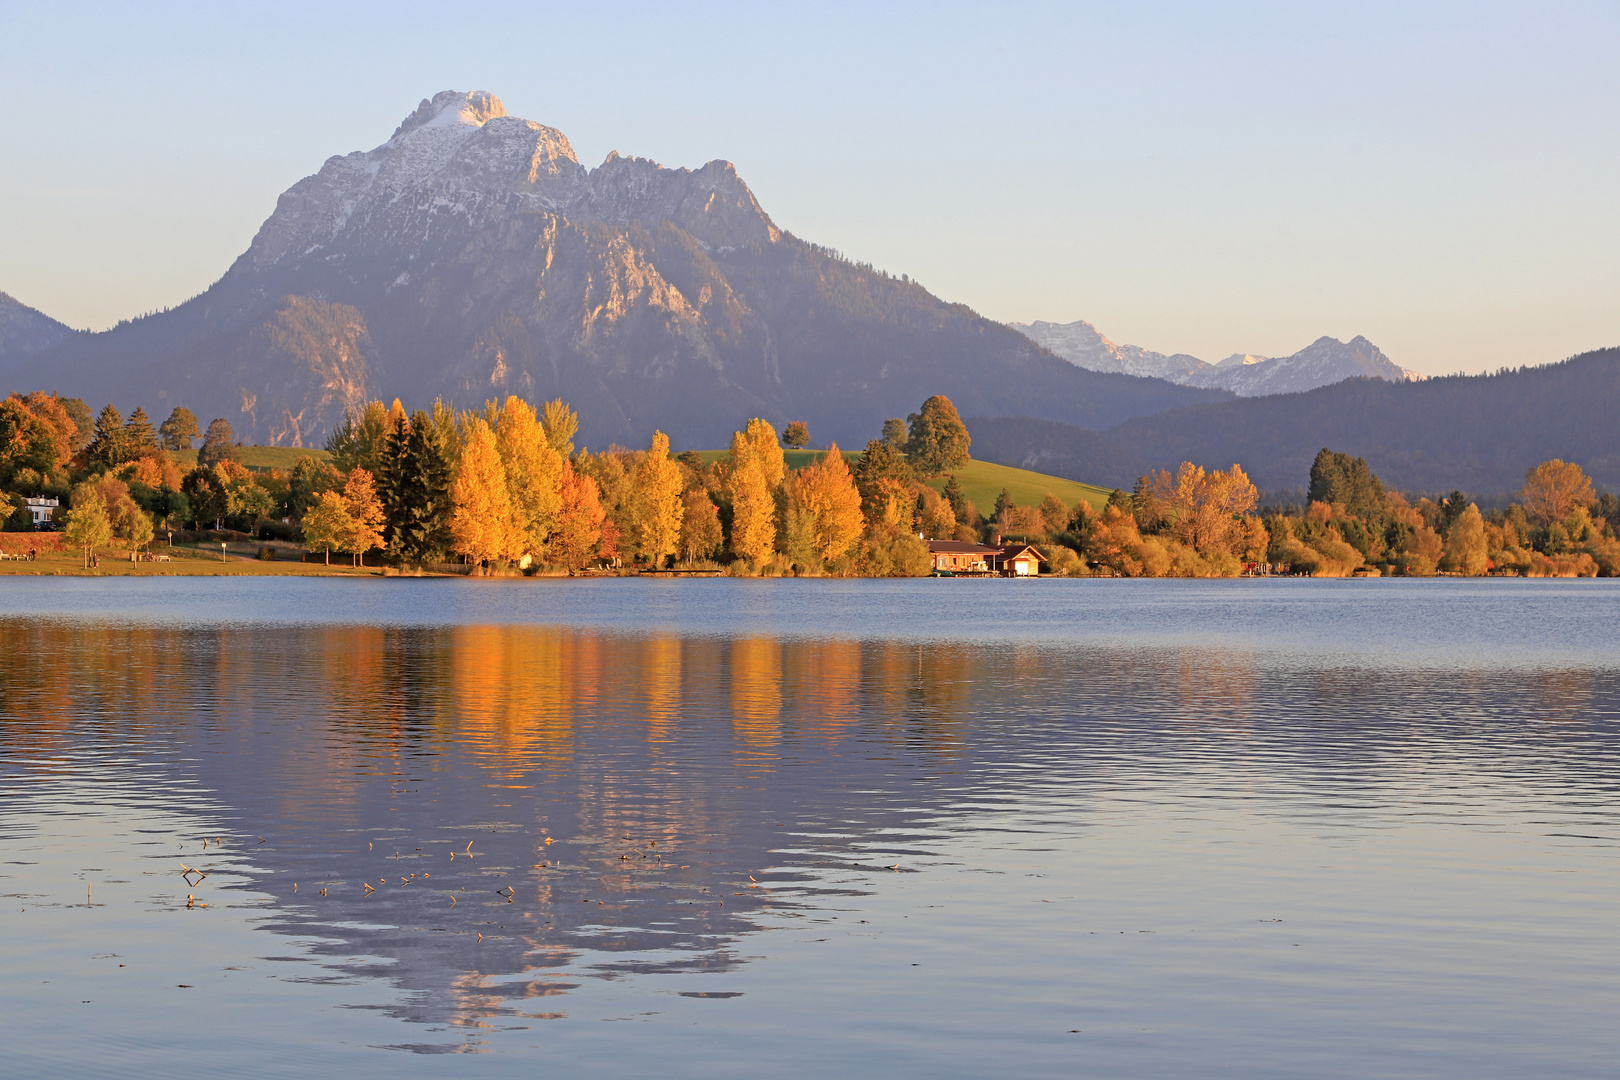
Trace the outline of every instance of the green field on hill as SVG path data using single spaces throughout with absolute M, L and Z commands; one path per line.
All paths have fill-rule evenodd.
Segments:
M 982 515 L 989 515 L 1001 490 L 1005 488 L 1014 503 L 1021 506 L 1038 505 L 1047 493 L 1055 494 L 1071 507 L 1083 499 L 1099 512 L 1105 505 L 1110 494 L 1109 489 L 1022 469 L 975 460 L 955 473 L 965 495 Z M 801 468 L 821 456 L 822 451 L 800 450 L 784 450 L 784 456 L 789 470 Z M 728 450 L 698 451 L 706 463 L 725 457 Z M 947 480 L 943 475 L 928 482 L 937 490 L 943 491 Z M 852 466 L 861 456 L 860 452 L 844 451 L 843 456 Z
M 325 449 L 244 445 L 238 448 L 240 463 L 251 470 L 264 471 L 273 468 L 289 472 L 300 458 L 308 456 L 324 461 L 330 457 Z M 197 449 L 181 451 L 170 451 L 172 458 L 183 467 L 188 469 L 194 467 L 197 459 Z

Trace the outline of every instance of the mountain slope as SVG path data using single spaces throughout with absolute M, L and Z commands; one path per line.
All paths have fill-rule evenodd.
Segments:
M 728 162 L 676 170 L 617 154 L 587 171 L 560 131 L 508 115 L 492 94 L 446 92 L 426 101 L 378 148 L 335 157 L 284 193 L 248 248 L 212 288 L 178 307 L 96 335 L 77 335 L 35 360 L 0 371 L 15 386 L 37 384 L 158 414 L 184 403 L 204 419 L 222 415 L 253 442 L 317 445 L 353 402 L 376 396 L 423 404 L 440 395 L 463 408 L 512 392 L 535 401 L 561 395 L 581 412 L 581 444 L 643 444 L 658 426 L 679 446 L 722 444 L 747 417 L 808 420 L 816 438 L 860 446 L 887 417 L 904 416 L 930 394 L 945 393 L 965 412 L 1030 414 L 1091 426 L 1229 396 L 1217 391 L 1079 369 L 963 306 L 944 303 L 925 290 L 792 237 L 774 224 Z
M 1045 322 L 1009 324 L 1039 344 L 1082 368 L 1160 378 L 1182 385 L 1227 390 L 1243 397 L 1302 392 L 1349 378 L 1369 376 L 1396 382 L 1420 380 L 1422 376 L 1393 364 L 1374 344 L 1359 336 L 1347 343 L 1325 336 L 1291 356 L 1274 358 L 1239 353 L 1213 364 L 1185 354 L 1166 355 L 1131 345 L 1117 346 L 1086 321 L 1061 324 Z
M 1454 376 L 1401 384 L 1361 377 L 1300 394 L 1241 399 L 1136 418 L 1101 432 L 1013 418 L 969 421 L 976 456 L 1093 483 L 1124 486 L 1147 468 L 1172 468 L 1182 459 L 1217 468 L 1240 462 L 1262 490 L 1303 487 L 1314 455 L 1324 446 L 1364 458 L 1385 483 L 1397 489 L 1432 492 L 1458 488 L 1475 495 L 1491 496 L 1519 490 L 1529 467 L 1555 456 L 1581 464 L 1604 490 L 1620 491 L 1620 348 L 1584 353 L 1561 363 L 1478 376 Z
M 4 292 L 0 292 L 0 367 L 9 362 L 20 362 L 57 344 L 76 333 L 69 327 L 33 308 L 23 304 Z

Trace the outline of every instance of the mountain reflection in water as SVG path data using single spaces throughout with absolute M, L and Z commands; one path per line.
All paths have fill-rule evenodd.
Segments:
M 1104 1030 L 1109 984 L 1123 996 L 1214 979 L 1187 955 L 1083 954 L 1078 936 L 1181 922 L 1206 935 L 1199 948 L 1234 948 L 1205 917 L 1258 932 L 1257 880 L 1285 896 L 1303 871 L 1297 855 L 1455 818 L 1538 835 L 1615 835 L 1617 672 L 1600 666 L 1302 664 L 1246 641 L 1200 648 L 1165 641 L 857 640 L 764 633 L 653 633 L 532 625 L 363 626 L 198 624 L 0 617 L 4 728 L 0 751 L 0 839 L 49 834 L 38 807 L 68 791 L 81 804 L 134 802 L 181 815 L 203 795 L 217 844 L 132 854 L 152 877 L 150 909 L 251 908 L 262 960 L 297 962 L 305 980 L 356 994 L 350 1005 L 405 1023 L 390 1046 L 426 1051 L 498 1048 L 514 1022 L 565 1018 L 586 987 L 605 982 L 713 1001 L 743 994 L 727 977 L 770 962 L 778 940 L 827 941 L 828 928 L 859 938 L 915 879 L 981 875 L 949 894 L 975 914 L 931 949 L 976 948 L 993 969 L 998 947 L 1053 952 L 1052 969 L 1026 972 L 1041 1015 L 1069 1002 Z M 1366 861 L 1342 880 L 1371 897 L 1407 886 L 1450 840 L 1427 837 L 1391 868 Z M 1319 922 L 1351 927 L 1368 913 L 1320 900 Z M 1036 901 L 1024 893 L 1057 869 L 1067 892 Z M 1288 1010 L 1299 973 L 1256 996 Z M 1071 1063 L 1068 1043 L 1031 1058 L 1035 1072 Z M 380 1003 L 357 992 L 380 981 L 391 991 Z M 1380 928 L 1381 948 L 1411 931 Z M 1613 935 L 1586 945 L 1614 956 Z M 1608 983 L 1589 1002 L 1620 1001 Z M 179 862 L 209 876 L 178 878 Z

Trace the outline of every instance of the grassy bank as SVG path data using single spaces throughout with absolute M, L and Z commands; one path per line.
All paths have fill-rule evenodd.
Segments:
M 82 551 L 42 552 L 34 561 L 0 560 L 0 576 L 380 576 L 381 570 L 376 567 L 351 568 L 348 556 L 334 556 L 332 566 L 288 560 L 264 561 L 240 554 L 228 554 L 223 561 L 217 549 L 212 552 L 178 547 L 157 549 L 157 553 L 170 556 L 170 562 L 147 561 L 131 562 L 127 552 L 107 550 L 99 552 L 100 566 L 86 570 Z

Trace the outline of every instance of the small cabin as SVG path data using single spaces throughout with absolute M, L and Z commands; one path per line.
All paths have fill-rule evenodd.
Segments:
M 1004 576 L 1037 576 L 1040 572 L 1040 565 L 1048 560 L 1032 545 L 1015 543 L 1001 545 L 994 549 L 996 553 L 993 563 L 993 568 Z
M 997 547 L 962 541 L 946 540 L 928 540 L 927 543 L 934 570 L 939 573 L 956 574 L 989 574 L 997 572 L 992 560 L 1000 553 L 1001 549 Z

